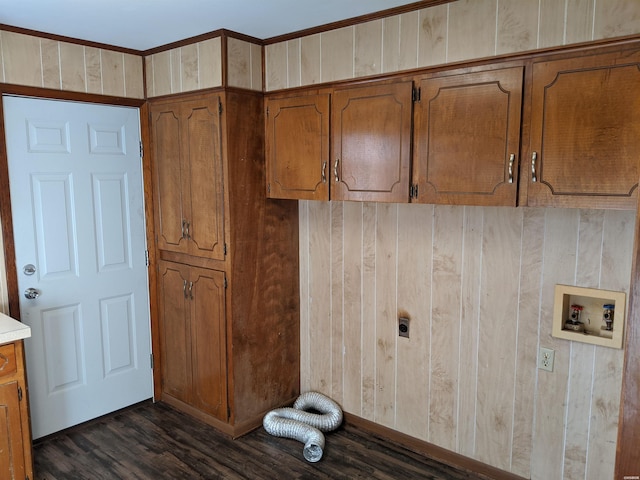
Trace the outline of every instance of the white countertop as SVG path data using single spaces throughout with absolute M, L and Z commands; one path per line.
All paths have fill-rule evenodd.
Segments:
M 3 344 L 31 337 L 31 328 L 27 325 L 16 320 L 0 312 L 0 344 Z

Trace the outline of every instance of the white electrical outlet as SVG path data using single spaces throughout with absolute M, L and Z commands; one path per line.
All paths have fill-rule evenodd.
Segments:
M 540 347 L 539 351 L 538 360 L 538 368 L 547 371 L 552 372 L 554 367 L 554 363 L 555 351 L 551 349 Z

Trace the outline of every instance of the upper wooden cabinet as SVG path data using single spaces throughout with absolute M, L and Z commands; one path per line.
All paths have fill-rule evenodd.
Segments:
M 447 72 L 423 78 L 420 83 L 421 99 L 415 106 L 413 183 L 417 186 L 412 201 L 440 204 L 501 205 L 516 206 L 523 79 L 523 66 L 466 73 Z
M 163 250 L 220 260 L 224 260 L 224 213 L 222 148 L 221 135 L 221 107 L 220 98 L 216 96 L 203 96 L 183 101 L 169 100 L 150 103 L 154 165 L 156 214 L 156 231 L 158 238 L 158 247 Z
M 639 176 L 640 126 L 640 53 L 636 50 L 538 62 L 533 64 L 531 104 L 531 132 L 527 152 L 526 175 L 520 204 L 532 206 L 561 206 L 566 207 L 635 209 Z
M 329 193 L 327 175 L 329 148 L 329 94 L 318 94 L 271 100 L 267 102 L 266 155 L 268 195 L 273 198 L 316 200 L 327 200 Z
M 408 202 L 411 154 L 412 99 L 413 83 L 409 81 L 390 84 L 376 85 L 338 90 L 333 93 L 331 120 L 331 158 L 333 162 L 331 169 L 331 198 L 337 200 L 348 200 L 390 202 Z
M 276 198 L 319 200 L 348 200 L 390 202 L 407 202 L 409 198 L 409 180 L 411 155 L 412 81 L 389 84 L 377 84 L 335 90 L 330 94 L 314 94 L 292 97 L 267 99 L 266 139 L 267 183 L 268 196 Z

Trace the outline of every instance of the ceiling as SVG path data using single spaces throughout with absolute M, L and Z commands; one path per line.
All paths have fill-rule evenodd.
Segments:
M 268 38 L 416 2 L 403 0 L 67 0 L 0 0 L 0 24 L 138 50 L 145 50 L 223 28 L 262 39 Z

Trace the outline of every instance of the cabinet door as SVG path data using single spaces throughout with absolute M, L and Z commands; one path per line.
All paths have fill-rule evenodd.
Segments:
M 192 268 L 190 274 L 193 287 L 189 289 L 191 301 L 191 334 L 193 406 L 223 421 L 227 421 L 227 395 L 225 313 L 225 301 L 224 272 L 205 269 Z
M 150 112 L 152 136 L 156 217 L 155 228 L 157 235 L 158 247 L 162 250 L 187 253 L 188 249 L 188 243 L 185 233 L 185 225 L 188 214 L 184 209 L 187 204 L 183 196 L 188 195 L 189 184 L 183 174 L 182 159 L 181 119 L 182 115 L 179 103 L 171 104 L 150 105 Z
M 9 480 L 21 480 L 25 479 L 26 475 L 21 415 L 19 403 L 18 383 L 15 381 L 0 384 L 0 478 Z
M 515 206 L 517 197 L 517 161 L 520 143 L 520 124 L 522 103 L 523 67 L 503 69 L 424 78 L 421 83 L 421 100 L 416 105 L 414 137 L 415 156 L 413 181 L 418 187 L 417 201 L 423 203 L 480 205 L 500 205 Z
M 328 178 L 329 158 L 329 94 L 322 94 L 280 99 L 267 99 L 266 139 L 267 196 L 271 198 L 317 200 L 329 200 Z
M 220 114 L 221 108 L 219 97 L 209 97 L 187 102 L 182 105 L 183 111 L 182 140 L 183 139 L 186 175 L 188 179 L 190 196 L 189 197 L 187 235 L 189 239 L 189 254 L 220 260 L 224 260 L 224 208 L 222 146 Z
M 412 109 L 412 82 L 400 82 L 395 84 L 376 85 L 338 90 L 334 93 L 332 102 L 331 127 L 332 154 L 331 177 L 331 198 L 335 200 L 350 200 L 388 202 L 409 202 L 409 188 Z
M 640 144 L 640 52 L 628 52 L 587 56 L 576 58 L 536 63 L 533 67 L 531 130 L 527 176 L 527 204 L 531 206 L 563 206 L 587 208 L 635 208 L 639 175 L 638 154 Z
M 189 290 L 189 267 L 184 265 L 159 261 L 159 311 L 161 348 L 162 392 L 187 403 L 191 402 L 191 344 Z

